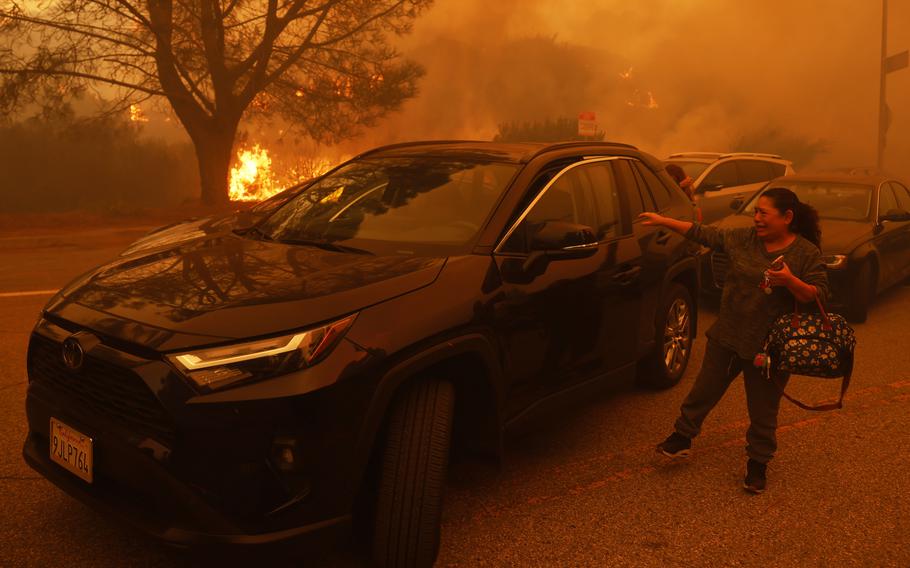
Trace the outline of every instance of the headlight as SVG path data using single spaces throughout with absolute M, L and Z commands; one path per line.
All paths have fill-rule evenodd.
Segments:
M 827 255 L 820 258 L 827 269 L 836 270 L 842 269 L 846 267 L 847 261 L 847 255 Z
M 278 337 L 169 355 L 167 359 L 202 392 L 208 392 L 224 388 L 242 381 L 261 379 L 298 370 L 315 364 L 335 346 L 356 318 L 356 314 L 317 328 Z

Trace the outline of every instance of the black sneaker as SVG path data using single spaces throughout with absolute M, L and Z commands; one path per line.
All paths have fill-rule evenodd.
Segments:
M 766 473 L 767 465 L 750 458 L 747 462 L 747 472 L 743 484 L 744 489 L 749 492 L 756 494 L 760 494 L 765 490 L 766 484 Z
M 671 458 L 684 458 L 690 456 L 691 439 L 674 431 L 668 438 L 657 446 L 657 452 Z

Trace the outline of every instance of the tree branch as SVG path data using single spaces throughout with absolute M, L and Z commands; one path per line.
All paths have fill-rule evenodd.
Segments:
M 23 75 L 64 76 L 85 79 L 131 89 L 153 95 L 167 95 L 164 91 L 151 88 L 133 83 L 117 80 L 107 77 L 92 74 L 73 71 L 40 69 L 16 69 L 0 68 L 0 75 Z

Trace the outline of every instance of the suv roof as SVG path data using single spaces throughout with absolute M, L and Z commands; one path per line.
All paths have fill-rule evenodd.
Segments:
M 424 156 L 433 155 L 449 157 L 466 156 L 482 157 L 490 160 L 517 163 L 525 163 L 546 152 L 574 148 L 601 148 L 605 150 L 637 150 L 636 146 L 614 142 L 595 142 L 579 141 L 552 143 L 538 143 L 534 142 L 508 143 L 481 141 L 439 140 L 402 143 L 379 147 L 360 154 L 357 158 L 369 156 L 401 157 L 406 156 Z

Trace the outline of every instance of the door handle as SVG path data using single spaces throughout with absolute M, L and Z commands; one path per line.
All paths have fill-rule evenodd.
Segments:
M 663 245 L 669 242 L 671 236 L 670 232 L 664 230 L 660 230 L 657 234 L 655 241 L 658 244 Z
M 634 266 L 624 270 L 623 270 L 615 274 L 612 278 L 613 281 L 621 285 L 628 285 L 635 281 L 642 270 L 640 266 Z

